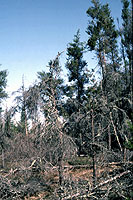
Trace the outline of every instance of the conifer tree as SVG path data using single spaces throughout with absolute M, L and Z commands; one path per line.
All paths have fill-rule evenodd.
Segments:
M 122 17 L 122 27 L 120 31 L 121 41 L 121 50 L 124 66 L 124 76 L 126 88 L 125 86 L 125 92 L 124 92 L 127 96 L 129 93 L 131 97 L 132 94 L 130 93 L 132 92 L 133 82 L 132 74 L 133 72 L 132 70 L 133 62 L 132 56 L 133 52 L 133 48 L 132 31 L 132 10 L 130 2 L 127 0 L 121 0 L 123 5 L 121 19 Z
M 85 50 L 84 47 L 83 42 L 80 42 L 80 32 L 79 29 L 74 37 L 74 38 L 72 43 L 69 43 L 67 50 L 67 58 L 66 67 L 68 70 L 69 71 L 68 78 L 69 83 L 71 83 L 71 86 L 68 86 L 68 91 L 69 89 L 68 96 L 74 97 L 75 96 L 77 101 L 80 103 L 82 102 L 85 95 L 85 84 L 89 82 L 88 81 L 87 73 L 85 73 L 85 67 L 87 66 L 87 62 L 83 59 L 83 55 Z
M 102 5 L 101 4 L 98 0 L 92 0 L 93 6 L 88 9 L 87 12 L 89 19 L 87 30 L 88 38 L 87 46 L 90 51 L 95 51 L 95 53 L 98 59 L 98 63 L 101 69 L 102 74 L 102 78 L 104 85 L 103 84 L 105 90 L 106 85 L 104 82 L 105 78 L 109 71 L 110 72 L 117 72 L 119 68 L 120 64 L 120 60 L 118 54 L 118 49 L 117 42 L 118 32 L 115 27 L 113 18 L 111 16 L 109 6 L 108 4 Z
M 0 105 L 1 107 L 1 103 L 3 99 L 7 97 L 7 92 L 6 94 L 5 90 L 7 83 L 7 71 L 5 70 L 1 71 L 0 72 Z M 0 106 L 0 110 L 1 112 L 1 108 Z
M 68 84 L 65 89 L 65 93 L 68 98 L 64 105 L 65 115 L 66 117 L 67 115 L 67 121 L 65 129 L 66 133 L 71 136 L 74 140 L 78 147 L 78 153 L 80 154 L 81 152 L 83 140 L 83 135 L 81 130 L 80 121 L 83 116 L 84 111 L 83 110 L 83 105 L 86 98 L 86 85 L 89 81 L 89 78 L 87 70 L 87 63 L 84 59 L 85 48 L 84 43 L 80 41 L 80 31 L 78 30 L 72 42 L 68 44 L 67 51 L 67 58 L 66 67 L 68 70 Z
M 49 101 L 50 98 L 52 94 L 51 93 L 51 87 L 53 88 L 56 102 L 56 108 L 59 109 L 60 109 L 61 104 L 60 103 L 62 98 L 63 92 L 63 79 L 62 79 L 60 74 L 61 72 L 61 67 L 59 61 L 59 57 L 62 52 L 60 53 L 59 53 L 53 61 L 51 59 L 50 62 L 48 64 L 49 72 L 41 71 L 43 72 L 38 72 L 38 77 L 40 81 L 39 86 L 40 92 L 40 96 L 42 100 L 42 107 L 45 108 L 45 107 Z M 43 110 L 46 116 L 47 113 L 46 112 L 47 108 L 45 111 Z
M 4 132 L 4 120 L 2 118 L 1 114 L 2 110 L 1 105 L 3 99 L 7 97 L 7 92 L 6 94 L 5 90 L 7 83 L 7 78 L 6 80 L 7 76 L 7 71 L 5 70 L 1 71 L 0 72 L 0 153 L 2 153 L 2 164 L 4 168 L 4 156 L 5 140 L 6 134 Z

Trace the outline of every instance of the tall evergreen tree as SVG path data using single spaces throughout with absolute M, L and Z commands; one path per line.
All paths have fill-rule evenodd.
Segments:
M 94 50 L 96 54 L 98 59 L 98 63 L 101 68 L 103 83 L 105 79 L 106 74 L 107 76 L 108 71 L 112 71 L 116 72 L 119 68 L 119 64 L 120 60 L 118 54 L 118 49 L 117 42 L 118 32 L 115 27 L 113 18 L 111 16 L 109 6 L 108 4 L 102 5 L 100 4 L 99 0 L 92 0 L 93 6 L 88 9 L 87 12 L 88 18 L 89 16 L 89 21 L 87 29 L 87 33 L 89 38 L 88 41 L 87 45 L 90 51 Z M 104 86 L 105 88 L 105 83 Z
M 83 116 L 85 111 L 84 107 L 84 103 L 86 99 L 86 86 L 89 81 L 89 75 L 87 69 L 87 63 L 84 59 L 85 47 L 84 43 L 80 41 L 80 31 L 78 30 L 72 42 L 68 44 L 67 53 L 67 58 L 66 67 L 68 70 L 68 84 L 65 89 L 66 90 L 66 94 L 68 98 L 64 105 L 65 113 L 68 118 L 67 117 L 67 122 L 64 129 L 65 129 L 66 133 L 71 136 L 74 140 L 78 147 L 78 154 L 81 154 L 82 148 L 84 131 L 83 130 L 81 125 L 80 127 L 80 121 Z
M 5 90 L 7 83 L 7 71 L 5 70 L 1 71 L 0 72 L 0 112 L 1 110 L 1 103 L 3 99 L 7 97 L 7 92 L 6 94 Z
M 7 83 L 7 71 L 5 70 L 1 71 L 0 72 L 0 154 L 2 151 L 2 164 L 4 168 L 4 149 L 6 144 L 5 139 L 6 134 L 4 132 L 4 120 L 3 120 L 1 115 L 2 109 L 1 104 L 3 99 L 7 97 L 7 92 L 6 94 L 5 90 Z
M 74 37 L 74 38 L 72 43 L 69 43 L 67 50 L 67 58 L 66 67 L 69 71 L 68 78 L 69 83 L 72 85 L 67 87 L 69 91 L 68 94 L 68 96 L 72 96 L 72 97 L 76 96 L 76 100 L 77 99 L 79 103 L 81 103 L 85 94 L 85 84 L 89 82 L 88 81 L 87 73 L 85 73 L 85 67 L 87 66 L 87 62 L 83 59 L 84 49 L 85 51 L 84 47 L 83 42 L 80 42 L 80 32 L 79 29 Z
M 122 2 L 123 7 L 122 10 L 122 16 L 121 14 L 122 20 L 122 27 L 120 31 L 121 41 L 121 49 L 124 66 L 124 73 L 125 85 L 126 85 L 125 89 L 125 93 L 127 96 L 129 93 L 131 97 L 131 95 L 133 84 L 133 80 L 132 76 L 133 70 L 132 72 L 133 60 L 132 56 L 133 52 L 133 48 L 132 31 L 132 10 L 130 2 L 127 0 L 121 0 Z

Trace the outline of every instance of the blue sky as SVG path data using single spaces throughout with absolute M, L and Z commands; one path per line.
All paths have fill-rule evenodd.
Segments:
M 37 77 L 37 72 L 40 71 L 45 70 L 48 62 L 55 57 L 57 53 L 65 49 L 68 43 L 72 41 L 74 35 L 78 29 L 80 29 L 81 35 L 81 40 L 83 41 L 87 39 L 87 34 L 85 33 L 87 26 L 87 19 L 86 11 L 91 4 L 91 0 L 0 0 L 0 63 L 3 66 L 0 66 L 0 70 L 7 69 L 8 71 L 8 84 L 7 91 L 10 92 L 16 90 L 21 86 L 22 81 L 22 77 L 24 74 L 26 86 L 34 82 Z M 120 17 L 121 13 L 121 0 L 101 0 L 101 3 L 109 2 L 112 13 L 115 18 Z M 61 55 L 61 61 L 63 65 L 65 59 L 65 55 Z M 89 53 L 88 56 L 89 65 L 91 65 L 91 58 Z

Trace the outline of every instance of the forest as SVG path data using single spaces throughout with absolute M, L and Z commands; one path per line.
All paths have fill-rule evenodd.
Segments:
M 60 61 L 60 57 L 64 52 L 57 52 L 56 57 L 49 61 L 47 67 L 49 71 L 39 71 L 37 79 L 38 81 L 28 88 L 25 88 L 24 79 L 20 88 L 15 93 L 15 106 L 3 109 L 2 104 L 8 96 L 6 89 L 8 77 L 8 71 L 4 70 L 0 71 L 0 200 L 20 200 L 18 199 L 31 200 L 33 199 L 40 200 L 46 199 L 51 200 L 88 200 L 131 200 L 133 197 L 133 111 L 132 103 L 133 87 L 133 64 L 132 15 L 132 1 L 126 0 L 121 0 L 122 5 L 121 18 L 115 22 L 108 4 L 103 4 L 98 0 L 91 0 L 91 6 L 85 11 L 88 18 L 87 26 L 85 31 L 87 36 L 87 41 L 81 41 L 79 29 L 66 48 L 66 59 L 65 66 L 61 66 Z M 97 64 L 89 69 L 84 55 L 87 56 L 88 52 L 93 52 L 94 58 Z M 68 73 L 66 81 L 62 77 L 62 67 L 65 67 Z M 20 119 L 16 122 L 13 117 L 20 114 Z M 120 19 L 123 23 L 119 23 Z

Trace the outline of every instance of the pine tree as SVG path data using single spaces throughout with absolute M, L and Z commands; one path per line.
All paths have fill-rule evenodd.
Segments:
M 74 38 L 72 43 L 69 43 L 67 50 L 67 58 L 66 67 L 68 70 L 69 71 L 68 78 L 69 83 L 71 83 L 71 85 L 67 87 L 68 91 L 68 96 L 74 97 L 75 96 L 77 101 L 80 103 L 83 101 L 85 94 L 85 84 L 89 82 L 88 81 L 87 73 L 85 73 L 85 67 L 87 66 L 87 62 L 83 59 L 84 49 L 85 51 L 84 47 L 83 42 L 80 42 L 80 33 L 79 29 L 74 37 Z
M 0 153 L 2 153 L 2 165 L 4 168 L 4 151 L 6 143 L 5 140 L 6 135 L 4 131 L 4 120 L 3 120 L 1 115 L 2 111 L 1 104 L 3 99 L 7 97 L 7 92 L 6 94 L 5 90 L 7 83 L 7 78 L 6 80 L 7 76 L 7 71 L 5 70 L 1 71 L 0 72 Z
M 95 53 L 98 59 L 98 63 L 101 69 L 102 73 L 102 79 L 104 88 L 102 89 L 105 89 L 106 85 L 106 83 L 104 83 L 105 78 L 109 71 L 110 72 L 117 72 L 119 68 L 120 64 L 120 60 L 118 54 L 118 49 L 117 42 L 118 32 L 115 27 L 113 18 L 111 16 L 109 6 L 108 4 L 102 5 L 100 4 L 99 0 L 92 0 L 93 6 L 91 7 L 87 10 L 87 14 L 89 18 L 89 21 L 87 29 L 87 33 L 89 38 L 87 44 L 88 49 L 91 51 L 95 51 Z
M 5 90 L 7 83 L 7 71 L 5 70 L 1 71 L 0 72 L 0 105 L 1 107 L 1 103 L 3 99 L 7 97 L 7 92 L 6 94 Z M 1 108 L 0 106 L 0 110 L 1 112 Z
M 78 152 L 79 154 L 81 153 L 82 145 L 83 141 L 82 140 L 83 136 L 81 128 L 79 123 L 83 115 L 83 105 L 86 98 L 86 85 L 89 81 L 89 78 L 87 70 L 87 63 L 84 59 L 85 46 L 83 42 L 80 41 L 80 31 L 78 30 L 72 42 L 68 44 L 67 51 L 67 58 L 66 67 L 68 70 L 68 84 L 66 85 L 65 92 L 66 96 L 68 97 L 65 103 L 64 102 L 65 117 L 67 117 L 67 122 L 65 129 L 66 133 L 72 137 L 77 145 L 79 150 Z
M 121 41 L 121 50 L 124 66 L 124 74 L 123 74 L 125 81 L 125 85 L 126 85 L 124 93 L 128 96 L 129 94 L 131 97 L 132 93 L 131 95 L 133 84 L 133 80 L 132 76 L 133 70 L 132 72 L 133 61 L 132 57 L 133 49 L 132 30 L 132 10 L 130 2 L 127 0 L 121 0 L 123 5 L 122 12 L 122 16 L 121 14 L 122 20 L 122 27 L 120 31 Z

